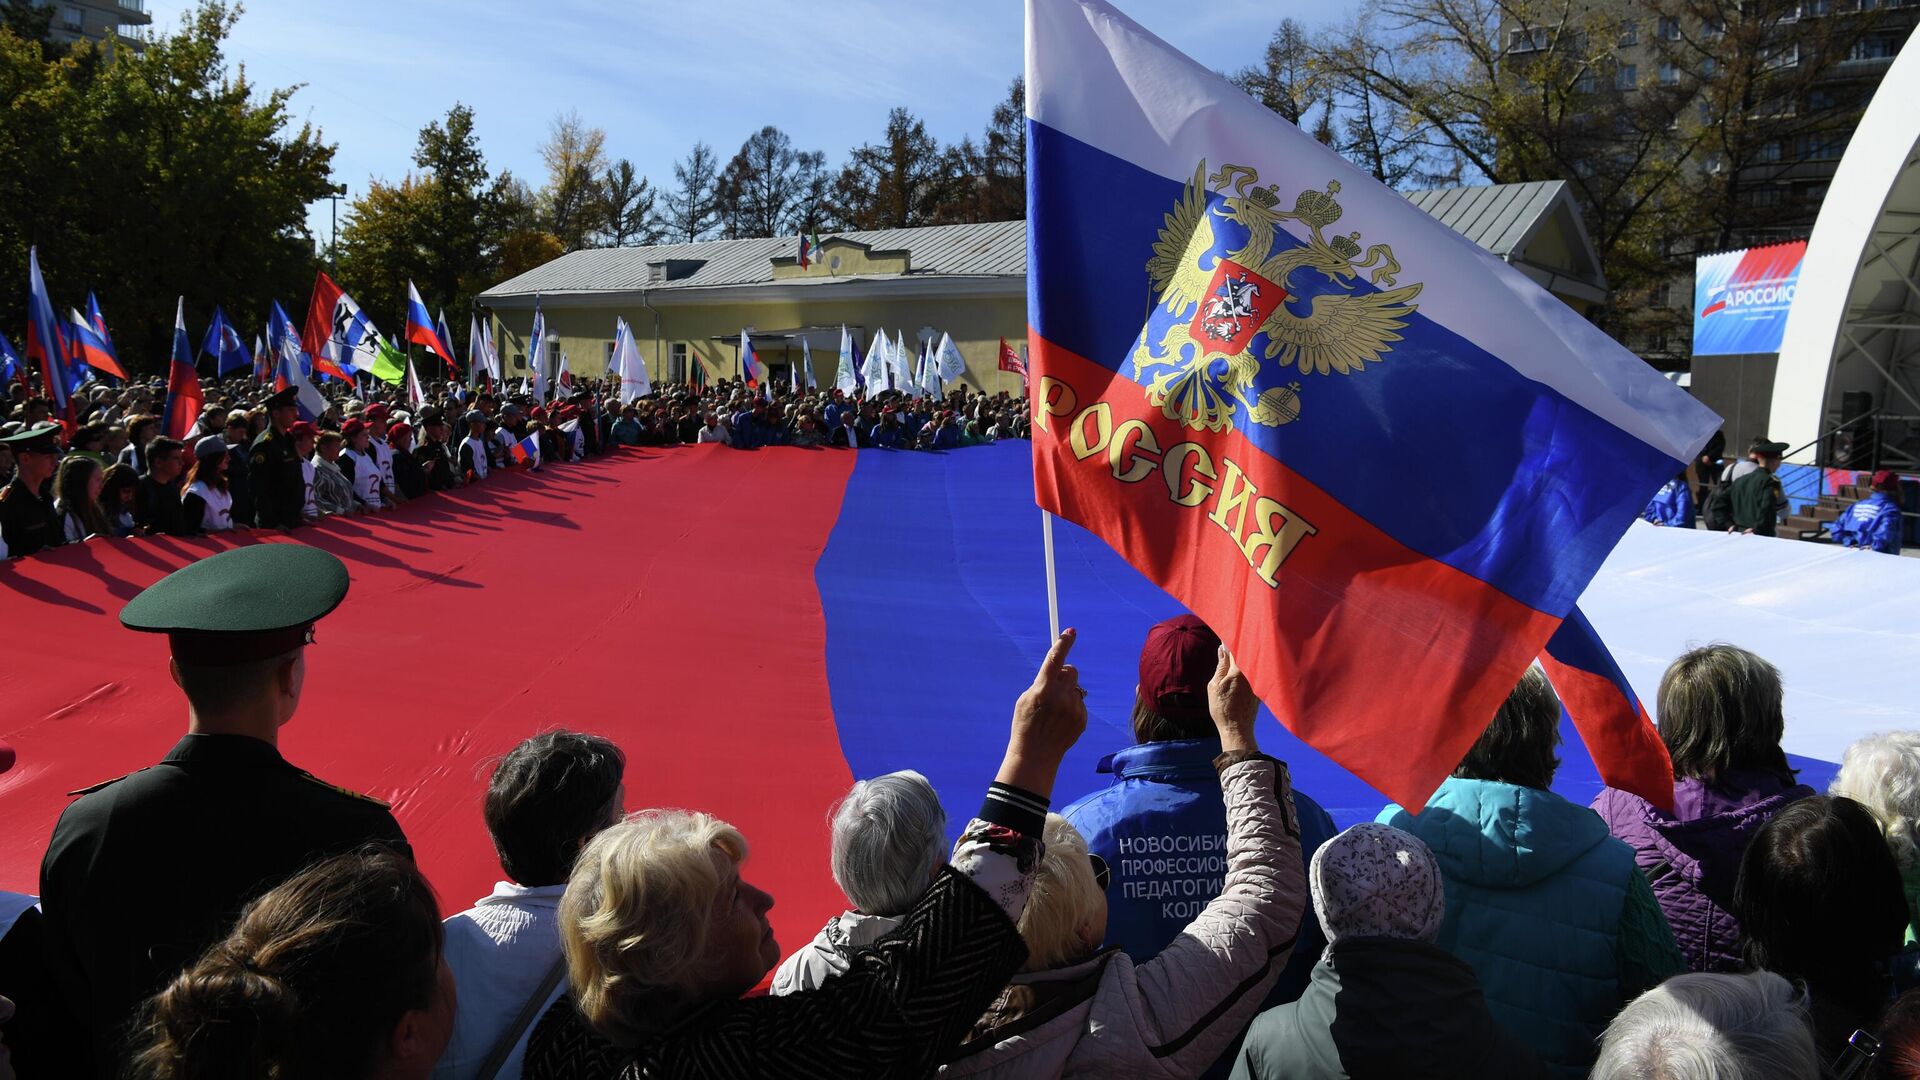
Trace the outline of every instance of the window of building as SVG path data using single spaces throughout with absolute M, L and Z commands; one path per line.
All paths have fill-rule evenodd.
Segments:
M 1797 141 L 1797 157 L 1803 160 L 1815 161 L 1838 160 L 1843 154 L 1847 140 L 1846 134 L 1841 132 L 1822 132 L 1799 137 Z
M 62 25 L 67 29 L 80 30 L 84 28 L 85 20 L 84 11 L 78 7 L 67 5 L 63 5 L 60 12 Z
M 1652 353 L 1663 354 L 1668 351 L 1668 333 L 1664 330 L 1649 332 L 1647 339 L 1647 350 Z
M 1657 35 L 1661 40 L 1672 41 L 1678 41 L 1682 38 L 1678 19 L 1673 17 L 1662 17 L 1658 20 Z
M 1626 63 L 1618 66 L 1615 72 L 1614 85 L 1617 90 L 1630 91 L 1636 89 L 1638 80 L 1636 64 Z
M 526 362 L 524 353 L 517 352 L 512 354 L 512 361 L 513 369 L 517 371 L 522 371 L 526 370 Z
M 1755 186 L 1747 192 L 1747 200 L 1750 205 L 1759 208 L 1777 207 L 1784 204 L 1786 200 L 1786 192 L 1778 185 Z
M 1621 46 L 1632 46 L 1638 44 L 1638 20 L 1627 20 L 1622 23 L 1620 41 Z
M 1827 181 L 1801 185 L 1796 192 L 1798 199 L 1803 203 L 1810 206 L 1816 206 L 1822 203 L 1830 185 Z
M 616 343 L 613 341 L 605 341 L 604 347 L 603 369 L 611 371 L 614 353 Z
M 669 381 L 676 383 L 682 383 L 687 380 L 688 372 L 688 345 L 684 342 L 670 343 L 668 360 L 669 372 Z
M 1797 42 L 1780 48 L 1774 51 L 1766 58 L 1765 65 L 1766 70 L 1781 70 L 1790 69 L 1797 66 L 1800 61 L 1800 51 Z
M 1673 87 L 1678 85 L 1680 81 L 1680 72 L 1677 64 L 1670 61 L 1660 63 L 1659 72 L 1660 84 L 1664 87 Z
M 1782 160 L 1782 144 L 1777 141 L 1771 141 L 1761 145 L 1757 152 L 1756 157 L 1757 162 L 1765 164 L 1776 163 Z
M 1858 61 L 1887 59 L 1893 57 L 1897 51 L 1897 43 L 1893 38 L 1878 34 L 1870 34 L 1856 41 L 1849 53 L 1848 59 Z
M 1799 9 L 1802 17 L 1819 17 L 1831 14 L 1832 8 L 1832 0 L 1802 0 Z
M 1582 72 L 1575 80 L 1573 87 L 1576 93 L 1585 94 L 1593 93 L 1596 89 L 1596 80 L 1593 72 L 1589 69 Z
M 1508 51 L 1514 53 L 1542 51 L 1550 46 L 1550 31 L 1544 27 L 1529 27 L 1527 28 L 1513 28 L 1508 31 Z

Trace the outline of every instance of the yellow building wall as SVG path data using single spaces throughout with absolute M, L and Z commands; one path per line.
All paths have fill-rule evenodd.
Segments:
M 550 301 L 542 306 L 549 334 L 556 336 L 576 377 L 597 378 L 604 373 L 617 317 L 627 319 L 656 386 L 666 378 L 673 342 L 687 345 L 689 358 L 703 362 L 711 380 L 738 377 L 737 341 L 741 328 L 775 330 L 846 324 L 859 330 L 857 338 L 863 359 L 873 334 L 884 328 L 890 340 L 896 332 L 904 333 L 909 348 L 918 351 L 918 333 L 923 326 L 951 335 L 968 364 L 961 383 L 984 392 L 1022 392 L 1020 376 L 998 370 L 998 347 L 1003 336 L 1018 353 L 1026 342 L 1026 297 L 960 297 L 890 300 L 762 301 L 672 306 L 656 295 L 652 303 L 659 313 L 659 340 L 655 346 L 653 313 L 638 305 L 557 306 Z M 525 364 L 533 311 L 496 309 L 495 335 L 506 377 L 519 378 L 530 374 Z M 812 336 L 815 379 L 823 389 L 833 387 L 838 369 L 838 333 L 823 333 Z M 785 352 L 780 342 L 756 341 L 755 350 L 764 364 L 800 363 L 802 353 L 797 338 Z

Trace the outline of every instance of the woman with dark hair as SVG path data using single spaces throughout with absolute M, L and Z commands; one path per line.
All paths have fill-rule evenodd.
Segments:
M 1560 703 L 1541 669 L 1530 667 L 1465 757 L 1417 815 L 1390 804 L 1377 820 L 1423 840 L 1439 864 L 1445 888 L 1445 914 L 1434 942 L 1472 967 L 1494 1018 L 1523 1042 L 1555 1075 L 1584 1077 L 1595 1059 L 1598 1039 L 1623 1004 L 1685 969 L 1669 929 L 1628 845 L 1612 838 L 1596 815 L 1548 790 L 1558 767 Z
M 140 1080 L 186 1080 L 207 1077 L 272 1077 L 282 1080 L 428 1077 L 451 1031 L 456 1009 L 452 978 L 444 960 L 438 907 L 430 887 L 412 861 L 383 845 L 371 845 L 323 860 L 249 903 L 232 931 L 149 1002 L 132 1074 Z
M 128 442 L 119 453 L 118 462 L 132 467 L 138 475 L 148 472 L 148 443 L 159 434 L 160 417 L 149 414 L 130 416 L 126 423 Z
M 1783 690 L 1779 670 L 1757 655 L 1724 643 L 1688 651 L 1670 666 L 1659 685 L 1657 704 L 1659 731 L 1671 758 L 1676 781 L 1671 814 L 1635 794 L 1608 787 L 1592 803 L 1612 834 L 1634 848 L 1636 861 L 1650 882 L 1691 971 L 1739 971 L 1741 924 L 1732 912 L 1733 891 L 1742 853 L 1757 830 L 1794 800 L 1814 795 L 1813 789 L 1797 783 L 1780 744 L 1784 733 Z
M 230 530 L 235 527 L 232 515 L 233 501 L 227 473 L 229 459 L 227 445 L 220 435 L 206 435 L 194 444 L 194 463 L 188 471 L 182 499 L 182 510 L 185 527 L 189 535 Z
M 1816 796 L 1796 801 L 1775 815 L 1755 834 L 1740 863 L 1732 906 L 1746 932 L 1745 957 L 1752 967 L 1770 970 L 1806 985 L 1817 1046 L 1823 1061 L 1834 1062 L 1856 1030 L 1873 1028 L 1893 998 L 1887 961 L 1901 946 L 1908 915 L 1897 866 L 1870 811 L 1848 798 Z
M 59 517 L 66 543 L 75 543 L 99 535 L 108 535 L 110 527 L 105 515 L 101 512 L 99 498 L 104 485 L 104 470 L 98 459 L 89 455 L 71 454 L 60 464 L 55 481 L 55 510 Z
M 111 536 L 126 537 L 135 535 L 137 528 L 133 514 L 134 498 L 140 475 L 130 465 L 116 464 L 105 470 L 98 502 L 109 527 Z

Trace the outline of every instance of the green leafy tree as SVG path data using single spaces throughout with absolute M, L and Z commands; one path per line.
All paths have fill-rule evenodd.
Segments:
M 277 297 L 297 309 L 312 281 L 315 249 L 306 225 L 306 208 L 330 191 L 333 149 L 311 125 L 295 125 L 288 105 L 296 89 L 255 87 L 241 69 L 230 69 L 222 49 L 239 11 L 210 1 L 190 11 L 177 31 L 156 37 L 141 55 L 125 49 L 103 62 L 112 45 L 75 44 L 65 55 L 48 61 L 36 43 L 0 28 L 0 238 L 0 319 L 15 327 L 23 322 L 27 247 L 36 244 L 56 307 L 78 306 L 89 288 L 98 294 L 124 362 L 141 371 L 163 371 L 171 344 L 176 298 L 185 297 L 191 333 L 198 334 L 216 302 L 249 331 L 264 324 L 269 302 Z
M 587 246 L 590 238 L 603 230 L 606 200 L 600 184 L 607 165 L 604 151 L 605 131 L 588 126 L 575 110 L 556 116 L 547 139 L 539 149 L 548 173 L 548 183 L 541 193 L 546 212 L 547 230 L 560 239 L 568 251 Z

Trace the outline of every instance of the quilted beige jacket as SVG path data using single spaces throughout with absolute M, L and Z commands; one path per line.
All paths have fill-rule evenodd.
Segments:
M 1156 958 L 1137 964 L 1125 953 L 1113 949 L 1069 967 L 1016 976 L 1002 1000 L 1002 1013 L 1017 1013 L 976 1034 L 942 1065 L 940 1076 L 1030 1078 L 1075 1075 L 1114 1077 L 1196 1077 L 1217 1059 L 1251 1021 L 1289 957 L 1308 899 L 1286 765 L 1262 755 L 1228 764 L 1220 773 L 1227 818 L 1227 871 L 1221 892 Z M 1009 1000 L 1025 1003 L 1008 1010 Z

